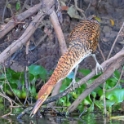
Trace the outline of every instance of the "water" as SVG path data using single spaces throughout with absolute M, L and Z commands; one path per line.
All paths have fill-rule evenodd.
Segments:
M 35 118 L 37 117 L 31 118 L 30 119 L 29 114 L 25 115 L 21 120 L 17 120 L 17 118 L 16 120 L 17 114 L 16 115 L 12 115 L 5 118 L 0 118 L 0 124 L 123 124 L 124 122 L 123 120 L 111 120 L 107 118 L 106 118 L 101 114 L 103 113 L 97 112 L 93 113 L 91 113 L 84 115 L 80 118 L 76 117 L 77 116 L 69 117 L 54 117 L 48 116 L 44 118 Z M 0 111 L 0 115 L 2 115 L 2 113 L 4 112 Z

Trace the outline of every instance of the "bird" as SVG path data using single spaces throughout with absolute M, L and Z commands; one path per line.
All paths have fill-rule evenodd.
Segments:
M 67 50 L 60 58 L 56 67 L 48 81 L 42 86 L 38 93 L 38 98 L 34 107 L 30 115 L 33 116 L 34 116 L 40 107 L 50 94 L 52 91 L 57 82 L 61 81 L 62 80 L 68 76 L 72 71 L 74 69 L 75 69 L 74 80 L 73 78 L 72 84 L 75 83 L 75 78 L 78 68 L 79 63 L 86 58 L 86 57 L 91 56 L 93 57 L 96 63 L 96 72 L 97 74 L 97 69 L 102 69 L 101 65 L 98 62 L 94 53 L 92 52 L 96 51 L 100 34 L 100 25 L 98 21 L 97 23 L 97 20 L 90 19 L 92 20 L 90 20 L 86 19 L 88 20 L 83 20 L 76 25 L 69 35 L 69 39 L 68 37 L 69 42 L 69 46 Z

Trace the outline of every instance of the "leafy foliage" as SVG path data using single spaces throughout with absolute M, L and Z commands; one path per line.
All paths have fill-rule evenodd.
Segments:
M 38 79 L 41 79 L 42 81 L 46 81 L 48 73 L 47 75 L 47 73 L 46 69 L 41 66 L 35 65 L 31 65 L 30 67 L 29 65 L 28 78 L 29 76 L 28 83 L 28 87 L 26 87 L 25 80 L 25 75 L 24 77 L 25 73 L 23 72 L 15 72 L 14 70 L 10 69 L 11 68 L 6 69 L 6 73 L 2 73 L 2 75 L 0 75 L 0 82 L 3 87 L 3 91 L 7 94 L 11 96 L 15 96 L 14 95 L 21 99 L 25 99 L 27 95 L 27 91 L 29 92 L 29 96 L 27 97 L 31 97 L 35 98 L 37 97 L 36 88 L 35 84 Z
M 48 76 L 46 69 L 41 66 L 37 65 L 32 65 L 28 67 L 28 81 L 29 83 L 28 90 L 26 87 L 25 80 L 24 76 L 26 74 L 23 72 L 16 72 L 13 70 L 8 68 L 7 70 L 6 68 L 6 73 L 1 73 L 0 78 L 0 85 L 2 85 L 3 89 L 4 92 L 10 96 L 16 96 L 20 99 L 25 99 L 27 95 L 30 97 L 35 99 L 37 97 L 36 86 L 35 84 L 38 79 L 40 79 L 44 82 L 47 80 Z M 124 79 L 120 79 L 120 72 L 117 70 L 116 69 L 112 77 L 108 78 L 106 81 L 106 87 L 105 85 L 106 91 L 107 91 L 105 95 L 106 101 L 107 110 L 110 111 L 115 110 L 115 109 L 119 110 L 120 108 L 119 104 L 124 100 L 124 90 L 120 84 L 119 82 L 117 86 L 117 83 L 119 79 L 121 83 L 124 83 Z M 82 112 L 84 110 L 87 108 L 87 111 L 93 111 L 95 108 L 96 107 L 103 111 L 104 107 L 103 106 L 103 96 L 104 98 L 103 90 L 102 86 L 99 86 L 80 103 L 77 109 Z M 78 98 L 78 97 L 86 88 L 88 84 L 92 84 L 92 82 L 101 74 L 97 75 L 96 75 L 84 84 L 66 96 L 59 99 L 56 103 L 56 105 L 61 106 L 63 106 L 63 111 L 67 111 L 66 110 L 65 108 L 70 106 L 73 101 Z M 74 76 L 74 75 L 73 71 L 68 77 L 64 79 L 61 87 L 60 92 L 64 91 L 70 84 Z M 91 71 L 86 69 L 80 69 L 79 72 L 84 76 L 88 75 Z M 76 78 L 76 81 L 78 81 L 81 79 Z M 29 93 L 28 95 L 27 91 L 27 89 Z M 113 108 L 114 105 L 114 110 Z

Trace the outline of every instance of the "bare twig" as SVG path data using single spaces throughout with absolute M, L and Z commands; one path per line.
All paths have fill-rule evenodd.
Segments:
M 75 8 L 80 12 L 82 16 L 86 19 L 86 17 L 83 10 L 79 8 L 77 4 L 78 0 L 74 0 L 75 4 Z
M 25 72 L 24 76 L 25 74 L 25 80 L 26 90 L 26 94 L 27 92 L 26 97 L 24 103 L 25 106 L 26 102 L 28 102 L 28 100 L 27 100 L 29 96 L 29 89 L 30 85 L 28 84 L 30 84 L 28 78 L 29 80 L 28 73 L 28 63 L 29 65 L 28 57 L 29 49 L 30 39 L 26 44 L 26 61 Z
M 106 60 L 104 55 L 100 47 L 99 42 L 98 44 L 98 48 L 100 52 L 103 59 L 104 62 Z
M 90 0 L 89 4 L 86 10 L 85 9 L 85 14 L 87 12 L 91 5 L 92 1 L 93 0 Z
M 119 87 L 120 81 L 124 73 L 124 65 L 123 68 L 122 68 L 120 76 L 117 83 L 116 84 L 113 88 L 106 90 L 106 92 L 109 92 L 115 89 L 115 87 L 116 89 L 118 85 Z
M 3 67 L 5 75 L 5 80 L 6 78 L 5 84 L 6 82 L 9 87 L 11 91 L 12 92 L 20 104 L 22 104 L 18 97 L 18 96 L 15 95 L 15 93 L 14 93 L 12 88 L 9 82 L 8 81 L 6 76 L 7 76 L 5 67 Z
M 10 102 L 10 112 L 2 116 L 3 117 L 5 117 L 12 114 L 12 108 L 13 104 L 11 99 L 7 96 L 4 94 L 0 93 L 0 96 L 4 97 L 6 99 Z
M 54 4 L 54 0 L 48 1 L 50 0 L 43 0 L 43 6 L 42 11 L 38 11 L 40 12 L 34 17 L 34 19 L 27 28 L 23 34 L 19 39 L 14 42 L 0 54 L 0 64 L 2 63 L 10 56 L 18 49 L 26 43 L 33 33 L 34 33 L 38 26 L 41 22 L 45 16 L 46 15 L 50 15 L 53 11 Z
M 3 10 L 2 19 L 2 23 L 4 23 L 4 18 L 7 6 L 8 2 L 7 0 Z
M 105 98 L 106 90 L 106 82 L 104 82 L 103 85 L 103 100 L 104 110 L 104 114 L 107 115 L 106 104 L 106 96 Z
M 21 119 L 25 114 L 33 109 L 33 107 L 29 107 L 27 108 L 23 111 L 17 116 L 17 119 Z
M 118 37 L 119 37 L 121 32 L 124 27 L 124 21 L 117 35 L 115 40 L 114 41 L 110 51 L 108 56 L 107 59 L 109 59 L 112 52 L 114 48 L 115 44 L 117 41 Z
M 26 5 L 29 1 L 30 0 L 25 0 L 25 1 L 20 11 L 20 13 L 24 11 L 22 10 L 24 10 Z

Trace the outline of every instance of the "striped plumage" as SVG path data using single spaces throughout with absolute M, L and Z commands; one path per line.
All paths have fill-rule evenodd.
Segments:
M 100 28 L 99 23 L 94 20 L 84 20 L 86 21 L 81 21 L 73 30 L 70 34 L 69 39 L 69 47 L 67 51 L 64 55 L 62 55 L 58 62 L 57 66 L 54 71 L 52 75 L 46 84 L 42 86 L 38 94 L 38 99 L 32 112 L 31 115 L 34 115 L 42 104 L 47 98 L 51 92 L 57 82 L 65 78 L 83 59 L 92 54 L 92 52 L 96 50 L 98 42 L 98 40 L 100 32 Z

